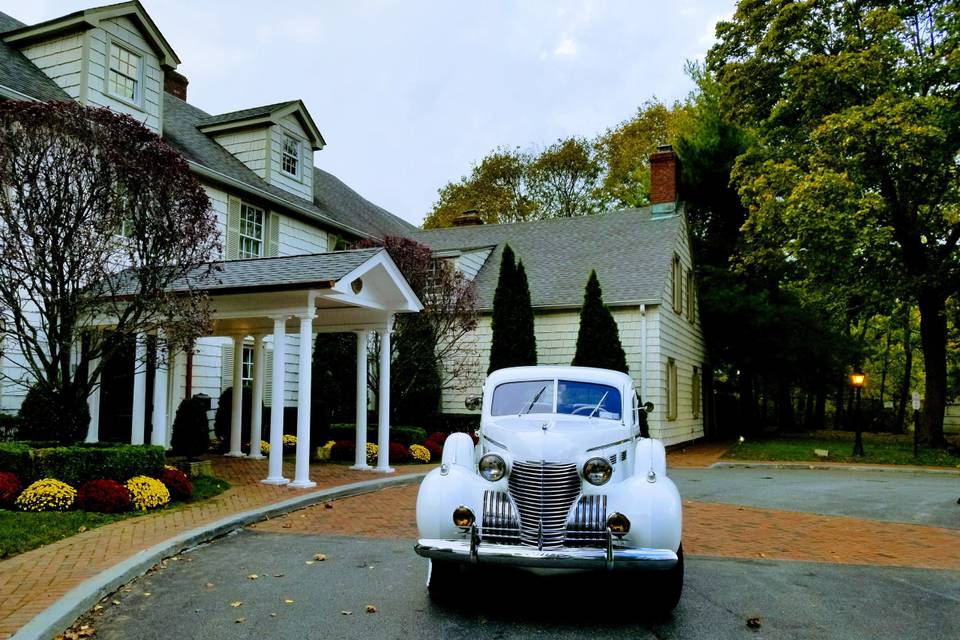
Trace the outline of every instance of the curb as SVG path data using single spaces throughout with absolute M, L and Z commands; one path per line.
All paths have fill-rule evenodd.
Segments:
M 232 515 L 215 522 L 179 534 L 140 552 L 91 578 L 77 586 L 36 616 L 13 635 L 11 640 L 48 640 L 70 626 L 74 621 L 107 595 L 146 571 L 165 558 L 176 554 L 185 549 L 222 536 L 240 527 L 326 501 L 340 499 L 371 492 L 387 487 L 411 484 L 422 479 L 428 472 L 393 476 L 332 487 Z
M 731 462 L 719 461 L 707 467 L 711 469 L 738 468 L 757 468 L 780 469 L 807 470 L 850 471 L 885 472 L 919 474 L 948 475 L 960 475 L 960 470 L 937 468 L 928 468 L 904 465 L 900 466 L 888 466 L 849 464 L 800 463 L 789 463 L 754 461 Z

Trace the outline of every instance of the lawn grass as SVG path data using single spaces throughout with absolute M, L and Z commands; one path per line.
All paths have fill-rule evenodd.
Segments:
M 93 528 L 128 518 L 141 516 L 145 513 L 132 511 L 116 514 L 106 514 L 82 511 L 52 512 L 29 512 L 9 511 L 0 509 L 0 559 L 4 559 L 60 540 Z M 158 512 L 174 510 L 184 506 L 212 498 L 230 487 L 229 483 L 219 478 L 202 476 L 193 480 L 194 493 L 189 501 L 175 503 Z M 146 513 L 159 513 L 151 511 Z
M 742 443 L 734 444 L 722 457 L 726 460 L 742 460 L 800 462 L 826 462 L 953 467 L 960 468 L 960 457 L 954 456 L 945 450 L 920 447 L 918 456 L 914 458 L 912 436 L 885 434 L 863 434 L 865 457 L 853 457 L 854 435 L 848 432 L 818 432 L 813 434 L 749 439 Z M 814 454 L 814 449 L 824 449 L 829 451 L 829 458 L 820 458 Z

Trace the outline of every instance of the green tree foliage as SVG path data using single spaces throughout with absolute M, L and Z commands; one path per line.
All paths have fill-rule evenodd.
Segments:
M 601 205 L 595 195 L 603 168 L 591 143 L 584 138 L 571 137 L 553 144 L 531 160 L 527 168 L 528 199 L 537 206 L 535 211 L 537 219 L 581 216 L 597 212 Z
M 506 244 L 502 254 L 497 287 L 494 296 L 492 316 L 492 337 L 488 374 L 502 368 L 527 365 L 535 365 L 537 361 L 533 314 L 528 283 L 522 261 L 517 263 L 514 252 L 510 246 Z
M 206 402 L 200 397 L 184 398 L 176 412 L 172 428 L 171 447 L 175 454 L 186 456 L 192 459 L 207 452 L 210 446 L 209 425 L 206 410 Z
M 915 300 L 921 313 L 920 331 L 926 377 L 922 439 L 934 445 L 943 442 L 942 420 L 946 397 L 946 302 L 960 288 L 960 189 L 958 183 L 960 148 L 960 61 L 956 1 L 918 0 L 894 4 L 819 0 L 815 2 L 742 2 L 732 20 L 717 25 L 718 42 L 708 54 L 708 66 L 720 83 L 724 108 L 734 121 L 755 131 L 758 142 L 738 160 L 733 174 L 750 214 L 745 227 L 744 268 L 814 283 L 855 282 L 859 290 Z
M 57 390 L 52 390 L 40 385 L 34 385 L 29 389 L 19 410 L 20 422 L 17 437 L 22 440 L 49 441 L 71 443 L 83 440 L 87 432 L 90 416 L 88 407 L 84 398 L 75 398 L 71 400 L 65 400 L 58 397 L 51 398 L 51 394 L 57 395 L 64 392 Z M 73 411 L 67 412 L 60 409 L 65 406 L 73 407 Z
M 587 281 L 583 303 L 580 310 L 580 322 L 575 354 L 571 364 L 575 366 L 596 367 L 628 373 L 628 367 L 624 350 L 620 341 L 618 327 L 612 314 L 603 302 L 601 287 L 596 272 L 592 270 Z
M 396 352 L 392 365 L 391 374 L 392 408 L 396 424 L 421 424 L 425 418 L 435 415 L 439 410 L 442 387 L 442 381 L 438 363 L 433 349 L 427 348 L 432 345 L 433 335 L 429 319 L 418 314 L 404 319 L 403 330 L 397 333 Z
M 322 438 L 331 423 L 350 422 L 355 419 L 356 349 L 356 333 L 318 333 L 315 339 L 313 354 L 311 383 L 312 389 L 311 425 L 315 425 L 317 433 Z M 322 444 L 319 439 L 314 439 L 312 433 L 310 441 Z

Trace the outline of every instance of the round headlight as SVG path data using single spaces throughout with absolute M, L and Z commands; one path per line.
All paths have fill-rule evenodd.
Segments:
M 494 454 L 486 454 L 479 459 L 478 470 L 481 476 L 488 481 L 495 482 L 503 478 L 506 473 L 506 464 L 501 456 Z
M 608 459 L 597 457 L 589 459 L 584 465 L 583 470 L 583 477 L 590 483 L 597 486 L 605 484 L 610 479 L 613 469 Z

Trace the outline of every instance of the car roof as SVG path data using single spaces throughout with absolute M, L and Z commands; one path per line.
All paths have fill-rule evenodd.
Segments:
M 604 384 L 620 388 L 631 388 L 633 383 L 629 375 L 618 371 L 597 368 L 553 365 L 513 367 L 497 370 L 489 375 L 485 384 L 493 387 L 506 382 L 529 380 L 560 379 Z

